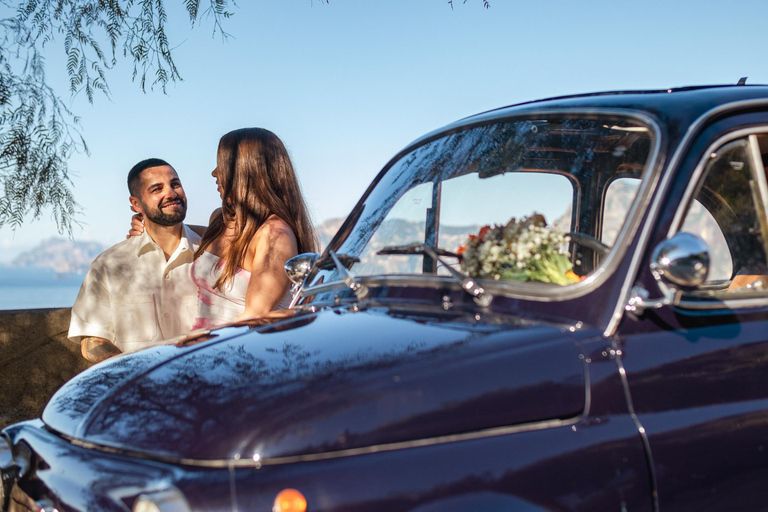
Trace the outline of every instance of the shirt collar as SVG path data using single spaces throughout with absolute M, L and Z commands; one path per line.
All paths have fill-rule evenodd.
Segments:
M 182 233 L 180 242 L 178 252 L 190 250 L 190 245 L 188 237 L 188 229 L 186 225 L 182 224 Z
M 145 229 L 140 236 L 136 237 L 137 241 L 137 256 L 140 256 L 151 251 L 156 250 L 161 250 L 160 248 L 149 235 Z
M 154 250 L 163 251 L 149 235 L 146 230 L 140 236 L 135 237 L 138 243 L 137 250 L 137 256 L 140 256 Z M 179 254 L 184 251 L 192 250 L 190 244 L 188 237 L 188 232 L 189 228 L 184 224 L 182 222 L 182 231 L 179 246 L 174 254 Z

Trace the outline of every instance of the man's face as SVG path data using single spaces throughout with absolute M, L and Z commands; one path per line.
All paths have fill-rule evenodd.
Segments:
M 186 214 L 186 197 L 180 180 L 175 170 L 169 166 L 159 166 L 146 169 L 140 173 L 140 189 L 139 197 L 130 197 L 134 208 L 144 215 L 145 219 L 162 226 L 173 226 L 183 221 Z

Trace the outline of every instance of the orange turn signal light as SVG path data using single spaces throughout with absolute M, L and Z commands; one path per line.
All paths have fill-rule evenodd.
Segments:
M 276 498 L 273 507 L 273 512 L 306 512 L 307 508 L 307 501 L 303 494 L 297 490 L 288 488 L 281 491 Z

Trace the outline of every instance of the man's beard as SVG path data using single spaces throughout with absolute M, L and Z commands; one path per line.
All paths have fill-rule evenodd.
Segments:
M 186 202 L 183 198 L 179 198 L 179 207 L 174 213 L 166 213 L 160 207 L 156 208 L 150 208 L 143 204 L 144 214 L 147 219 L 156 224 L 163 226 L 172 226 L 184 221 L 186 214 Z

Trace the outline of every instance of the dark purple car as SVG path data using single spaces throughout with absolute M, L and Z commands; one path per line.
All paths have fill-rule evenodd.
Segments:
M 348 512 L 759 510 L 768 508 L 768 334 L 768 87 L 739 85 L 581 95 L 527 103 L 470 117 L 423 137 L 398 154 L 376 178 L 322 255 L 301 255 L 286 265 L 296 284 L 295 308 L 284 314 L 192 335 L 180 346 L 163 346 L 112 359 L 78 375 L 57 392 L 39 419 L 6 427 L 0 440 L 1 510 L 167 512 L 207 511 Z

